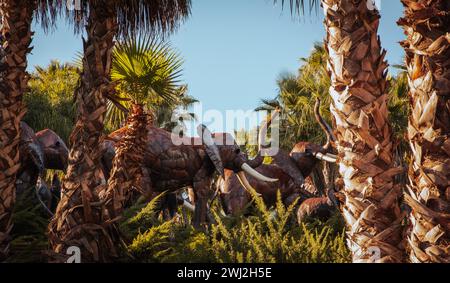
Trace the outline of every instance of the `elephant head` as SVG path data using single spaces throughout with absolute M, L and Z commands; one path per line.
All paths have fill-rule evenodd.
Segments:
M 261 181 L 268 182 L 277 182 L 277 179 L 269 178 L 261 174 L 254 169 L 262 164 L 263 158 L 259 151 L 257 157 L 252 160 L 248 159 L 247 154 L 243 153 L 232 136 L 226 133 L 219 133 L 213 134 L 203 125 L 199 125 L 198 132 L 205 146 L 206 153 L 221 176 L 224 176 L 224 169 L 230 170 L 236 173 L 239 180 L 245 189 L 249 190 L 253 189 L 249 183 L 244 173 L 244 172 Z
M 314 110 L 315 114 L 315 118 L 325 133 L 327 137 L 327 141 L 325 145 L 319 145 L 308 142 L 300 142 L 295 145 L 290 154 L 291 158 L 295 161 L 297 165 L 301 170 L 304 176 L 308 176 L 311 172 L 317 161 L 324 161 L 332 163 L 336 163 L 337 159 L 337 156 L 330 153 L 331 147 L 337 140 L 332 132 L 331 128 L 322 117 L 320 113 L 320 99 L 317 99 Z
M 56 133 L 49 129 L 46 129 L 36 133 L 36 141 L 41 149 L 44 157 L 44 165 L 46 169 L 64 170 L 67 168 L 69 151 L 65 143 Z
M 333 163 L 337 163 L 337 156 L 331 153 L 330 152 L 332 144 L 334 144 L 336 140 L 329 125 L 325 121 L 320 114 L 320 100 L 317 99 L 314 111 L 315 113 L 315 117 L 321 127 L 324 131 L 327 137 L 327 141 L 325 145 L 320 145 L 309 142 L 300 142 L 295 145 L 289 154 L 283 151 L 281 151 L 274 157 L 275 163 L 279 166 L 289 175 L 293 178 L 298 185 L 304 184 L 304 178 L 310 175 L 317 162 L 322 161 Z

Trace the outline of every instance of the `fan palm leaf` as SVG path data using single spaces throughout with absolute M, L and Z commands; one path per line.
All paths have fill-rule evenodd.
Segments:
M 171 114 L 171 109 L 179 105 L 189 105 L 196 102 L 196 100 L 185 95 L 187 91 L 185 86 L 180 85 L 180 79 L 183 61 L 178 53 L 168 43 L 149 36 L 140 36 L 131 38 L 118 44 L 113 51 L 113 60 L 111 74 L 111 79 L 116 85 L 116 96 L 118 99 L 113 103 L 111 100 L 108 104 L 107 115 L 107 121 L 115 128 L 119 127 L 125 119 L 127 115 L 127 111 L 133 103 L 144 104 L 154 112 L 155 116 L 161 118 L 161 112 L 167 112 L 166 117 L 162 118 L 163 122 L 168 122 L 167 114 Z

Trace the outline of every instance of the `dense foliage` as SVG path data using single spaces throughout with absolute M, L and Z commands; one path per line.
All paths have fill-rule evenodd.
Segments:
M 272 210 L 266 207 L 261 199 L 256 196 L 254 213 L 248 217 L 243 216 L 232 219 L 220 216 L 220 208 L 216 205 L 212 210 L 216 223 L 211 225 L 207 231 L 196 231 L 190 225 L 186 225 L 178 219 L 167 222 L 161 221 L 157 212 L 155 202 L 151 202 L 148 206 L 122 224 L 122 228 L 132 239 L 128 249 L 135 261 L 142 262 L 155 262 L 172 263 L 176 262 L 201 263 L 209 262 L 214 263 L 317 263 L 321 262 L 340 263 L 350 261 L 350 253 L 346 247 L 343 222 L 338 214 L 324 224 L 316 220 L 298 225 L 295 220 L 294 207 L 285 208 L 279 198 L 276 208 Z
M 78 83 L 79 75 L 77 68 L 73 65 L 68 63 L 63 64 L 57 61 L 52 61 L 48 66 L 44 67 L 36 66 L 29 82 L 29 89 L 24 98 L 28 110 L 24 120 L 27 123 L 36 131 L 48 128 L 52 129 L 66 141 L 67 141 L 74 124 L 75 116 L 75 103 L 73 95 Z

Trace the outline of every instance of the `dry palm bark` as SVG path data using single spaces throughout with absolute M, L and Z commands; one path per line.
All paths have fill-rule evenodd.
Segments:
M 110 81 L 111 54 L 114 43 L 114 37 L 118 28 L 116 20 L 116 9 L 106 0 L 91 1 L 87 28 L 87 39 L 84 43 L 83 72 L 81 76 L 81 82 L 76 94 L 77 98 L 78 113 L 77 122 L 70 138 L 71 146 L 67 173 L 63 181 L 62 196 L 55 215 L 49 226 L 49 233 L 50 243 L 56 261 L 63 261 L 67 256 L 67 248 L 73 246 L 80 248 L 82 262 L 89 262 L 108 261 L 117 255 L 114 242 L 112 242 L 105 223 L 104 205 L 100 200 L 98 194 L 102 187 L 106 185 L 101 171 L 100 162 L 102 151 L 100 147 L 106 109 L 106 98 L 111 92 L 113 86 Z
M 135 190 L 141 191 L 140 184 L 143 174 L 142 170 L 144 155 L 146 148 L 148 131 L 147 127 L 148 121 L 148 115 L 145 114 L 141 105 L 133 105 L 131 114 L 127 120 L 124 137 L 118 142 L 115 149 L 116 153 L 113 161 L 113 165 L 110 178 L 106 190 L 101 193 L 100 197 L 105 204 L 107 211 L 107 217 L 109 221 L 113 222 L 119 218 L 126 207 L 130 202 Z
M 402 170 L 394 167 L 392 133 L 388 121 L 387 98 L 387 89 L 385 52 L 382 48 L 377 34 L 380 16 L 376 9 L 369 9 L 366 0 L 322 0 L 325 13 L 325 24 L 327 33 L 326 45 L 329 56 L 328 68 L 331 74 L 332 85 L 330 91 L 333 101 L 331 107 L 337 126 L 338 149 L 340 158 L 339 170 L 345 184 L 345 203 L 343 211 L 348 227 L 348 244 L 352 252 L 354 262 L 403 262 L 401 222 L 403 218 L 399 208 L 399 200 L 401 196 L 401 189 L 394 185 L 393 178 Z
M 26 72 L 27 64 L 27 55 L 31 50 L 30 46 L 33 34 L 31 31 L 32 17 L 35 5 L 34 1 L 24 0 L 0 0 L 0 16 L 3 20 L 2 25 L 1 34 L 4 39 L 0 48 L 0 262 L 7 256 L 9 249 L 9 233 L 12 228 L 11 215 L 15 199 L 15 188 L 16 174 L 20 166 L 19 155 L 20 129 L 20 122 L 26 111 L 22 101 L 22 96 L 27 87 L 28 77 Z
M 405 197 L 412 210 L 410 217 L 412 226 L 408 240 L 408 247 L 411 261 L 416 263 L 445 262 L 450 263 L 450 112 L 450 2 L 446 0 L 402 0 L 405 7 L 405 16 L 398 22 L 404 28 L 407 38 L 402 44 L 406 52 L 406 61 L 409 75 L 410 97 L 412 111 L 408 131 L 408 135 L 413 153 L 411 166 L 409 171 L 410 185 L 408 192 Z

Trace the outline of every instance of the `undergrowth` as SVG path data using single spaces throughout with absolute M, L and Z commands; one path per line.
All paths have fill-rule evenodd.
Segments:
M 178 263 L 333 263 L 351 262 L 350 254 L 345 243 L 344 224 L 341 216 L 337 213 L 326 222 L 312 219 L 300 225 L 295 221 L 295 204 L 285 209 L 279 196 L 276 208 L 267 208 L 259 197 L 255 198 L 251 214 L 234 218 L 222 216 L 218 200 L 213 204 L 211 211 L 216 223 L 210 225 L 201 231 L 195 229 L 189 224 L 192 215 L 188 214 L 186 219 L 178 217 L 170 221 L 164 221 L 158 211 L 158 203 L 162 195 L 147 204 L 138 203 L 126 211 L 119 227 L 128 245 L 127 258 L 122 258 L 119 262 Z M 46 262 L 45 252 L 48 248 L 46 229 L 49 219 L 35 199 L 33 190 L 29 190 L 17 199 L 13 220 L 15 224 L 12 233 L 11 254 L 7 262 Z
M 338 213 L 326 222 L 314 220 L 298 225 L 295 220 L 294 205 L 284 208 L 279 195 L 276 207 L 272 210 L 266 207 L 260 197 L 255 197 L 255 207 L 253 215 L 236 219 L 220 216 L 220 207 L 216 204 L 211 209 L 216 222 L 203 231 L 196 231 L 190 226 L 177 219 L 167 222 L 163 222 L 155 211 L 157 200 L 150 203 L 138 213 L 121 224 L 122 229 L 128 237 L 132 238 L 131 243 L 128 247 L 129 252 L 137 262 L 169 263 L 334 263 L 351 262 L 350 254 L 346 246 L 343 222 Z
M 7 262 L 44 262 L 46 261 L 44 252 L 48 249 L 48 242 L 46 234 L 46 229 L 49 222 L 49 217 L 35 197 L 34 188 L 30 188 L 23 193 L 17 196 L 13 214 L 13 221 L 14 225 L 11 234 L 11 255 L 8 257 Z

